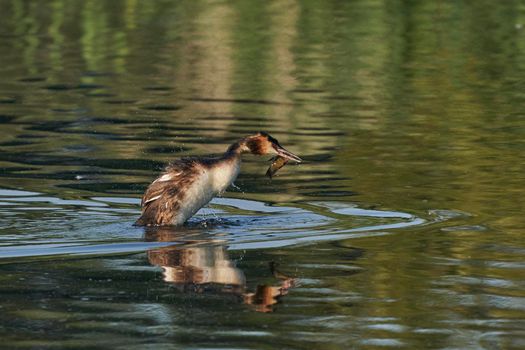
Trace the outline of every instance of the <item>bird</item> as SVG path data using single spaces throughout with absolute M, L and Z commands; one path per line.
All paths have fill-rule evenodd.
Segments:
M 266 132 L 259 132 L 253 135 L 245 137 L 230 145 L 224 154 L 218 157 L 184 157 L 174 161 L 166 166 L 165 170 L 148 186 L 141 200 L 141 215 L 135 223 L 136 226 L 181 226 L 201 208 L 206 205 L 216 196 L 223 193 L 235 180 L 239 174 L 241 163 L 241 154 L 246 153 L 257 155 L 264 155 L 271 154 L 299 163 L 303 160 L 281 146 L 277 140 Z

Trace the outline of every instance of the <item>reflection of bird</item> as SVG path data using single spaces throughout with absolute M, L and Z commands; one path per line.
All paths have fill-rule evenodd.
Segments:
M 254 135 L 246 137 L 231 145 L 221 157 L 215 158 L 191 157 L 183 158 L 168 165 L 163 174 L 150 184 L 143 196 L 141 204 L 142 208 L 142 216 L 137 220 L 136 225 L 156 226 L 167 225 L 180 225 L 185 222 L 216 195 L 226 190 L 236 178 L 239 173 L 242 153 L 249 152 L 256 155 L 275 154 L 285 159 L 300 162 L 300 158 L 283 148 L 276 139 L 263 131 Z
M 151 264 L 162 267 L 164 281 L 176 287 L 179 291 L 189 293 L 219 293 L 238 295 L 244 303 L 253 306 L 256 312 L 272 312 L 281 297 L 286 295 L 289 289 L 295 287 L 297 279 L 288 276 L 276 270 L 274 263 L 270 263 L 270 269 L 272 273 L 279 281 L 279 285 L 260 284 L 256 286 L 253 292 L 247 290 L 246 279 L 243 271 L 237 267 L 233 261 L 229 258 L 226 247 L 222 245 L 210 245 L 191 244 L 177 246 L 165 247 L 148 251 L 148 259 Z
M 297 279 L 284 274 L 277 270 L 276 263 L 272 261 L 270 264 L 270 269 L 275 278 L 280 279 L 280 285 L 276 286 L 268 285 L 258 285 L 254 293 L 246 293 L 243 295 L 245 304 L 254 305 L 257 312 L 273 312 L 273 306 L 278 302 L 279 298 L 286 295 L 289 289 L 295 287 L 297 283 Z
M 163 277 L 164 281 L 174 284 L 182 291 L 206 289 L 203 286 L 210 286 L 213 284 L 220 286 L 226 291 L 230 288 L 238 293 L 244 288 L 245 282 L 245 277 L 243 272 L 235 266 L 229 258 L 225 247 L 220 245 L 216 246 L 212 245 L 207 246 L 181 247 L 169 247 L 148 251 L 148 260 L 155 265 L 162 266 L 163 270 Z

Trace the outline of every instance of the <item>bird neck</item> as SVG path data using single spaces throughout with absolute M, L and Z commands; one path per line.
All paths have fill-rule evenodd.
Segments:
M 229 147 L 224 155 L 224 157 L 240 156 L 241 153 L 250 151 L 246 144 L 246 139 L 242 139 L 238 141 L 229 146 Z
M 235 180 L 240 170 L 241 160 L 241 152 L 230 151 L 230 148 L 218 161 L 214 166 L 212 170 L 213 182 L 213 187 L 216 192 L 220 193 L 225 191 Z

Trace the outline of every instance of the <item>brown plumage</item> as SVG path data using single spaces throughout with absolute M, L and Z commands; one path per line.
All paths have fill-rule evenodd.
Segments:
M 226 190 L 236 178 L 240 170 L 241 154 L 247 152 L 258 155 L 263 155 L 271 153 L 299 163 L 300 158 L 283 148 L 276 139 L 263 131 L 254 135 L 246 137 L 232 144 L 222 156 L 215 158 L 191 157 L 181 158 L 168 165 L 163 173 L 148 186 L 141 200 L 142 214 L 135 224 L 145 226 L 180 225 L 185 222 L 216 195 Z
M 165 225 L 173 221 L 182 204 L 181 201 L 185 198 L 184 193 L 189 186 L 197 179 L 200 173 L 204 170 L 200 164 L 189 158 L 183 158 L 172 163 L 167 166 L 163 174 L 149 185 L 141 200 L 142 214 L 135 224 L 140 225 Z

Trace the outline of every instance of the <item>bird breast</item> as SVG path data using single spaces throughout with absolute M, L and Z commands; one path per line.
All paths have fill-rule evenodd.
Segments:
M 197 211 L 211 201 L 215 194 L 215 192 L 213 188 L 210 174 L 206 172 L 202 172 L 189 187 L 184 190 L 184 201 L 180 208 L 180 209 L 175 218 L 173 224 L 182 224 L 189 218 L 194 215 Z
M 192 216 L 201 208 L 210 202 L 213 197 L 225 191 L 237 177 L 240 169 L 240 162 L 235 160 L 216 165 L 209 170 L 202 171 L 192 184 L 185 190 L 185 203 L 181 207 L 179 212 L 175 219 L 175 224 L 183 223 Z

